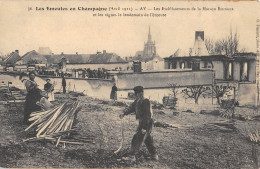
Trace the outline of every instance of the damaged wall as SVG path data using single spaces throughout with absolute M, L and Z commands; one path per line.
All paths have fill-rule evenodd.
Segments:
M 209 70 L 194 71 L 188 70 L 185 70 L 181 71 L 167 71 L 153 72 L 131 73 L 120 73 L 116 74 L 117 78 L 117 84 L 118 88 L 123 89 L 131 89 L 135 86 L 141 85 L 145 88 L 161 88 L 168 87 L 170 83 L 171 84 L 174 84 L 182 86 L 201 85 L 207 85 L 212 84 L 213 76 L 213 71 Z

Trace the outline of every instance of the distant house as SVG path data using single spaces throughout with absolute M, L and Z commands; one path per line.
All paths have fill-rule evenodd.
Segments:
M 15 52 L 10 53 L 7 57 L 3 62 L 3 65 L 8 66 L 14 66 L 17 61 L 21 59 L 20 55 L 19 54 L 19 50 L 15 50 Z
M 142 58 L 140 55 L 139 57 L 135 57 L 133 60 L 133 61 L 137 61 L 141 62 L 142 71 L 143 70 L 160 70 L 164 68 L 164 59 L 160 58 L 162 57 L 157 56 Z
M 88 68 L 92 69 L 103 68 L 111 70 L 116 68 L 117 67 L 125 68 L 128 63 L 123 59 L 121 57 L 114 53 L 107 53 L 104 49 L 102 54 L 100 51 L 95 54 L 78 54 L 76 51 L 76 54 L 66 54 L 62 53 L 58 55 L 54 54 L 50 55 L 42 55 L 46 58 L 49 65 L 59 65 L 60 69 L 83 69 Z
M 63 52 L 60 54 L 55 54 L 47 55 L 43 55 L 47 60 L 48 64 L 59 64 L 62 60 L 64 58 L 66 59 L 68 64 L 79 64 L 83 63 L 83 59 L 82 55 L 77 54 L 79 53 L 73 54 L 64 54 Z
M 19 54 L 19 51 L 17 50 L 15 50 L 15 52 L 10 53 L 5 60 L 1 63 L 3 66 L 3 70 L 8 71 L 14 71 L 15 69 L 15 64 L 17 61 L 18 60 L 21 58 Z
M 34 50 L 33 50 L 29 52 L 28 52 L 22 56 L 20 60 L 15 63 L 18 65 L 32 65 L 43 64 L 47 64 L 47 59 L 45 57 Z
M 89 58 L 86 58 L 85 63 L 97 64 L 101 64 L 118 63 L 127 63 L 126 61 L 116 54 L 114 53 L 107 53 L 106 50 L 103 50 L 103 53 L 99 52 L 95 53 L 97 54 L 92 54 L 87 57 Z
M 73 63 L 69 62 L 66 67 L 68 69 L 88 69 L 88 68 L 92 69 L 96 69 L 103 68 L 109 70 L 126 70 L 128 66 L 128 62 L 127 62 L 118 55 L 114 53 L 109 53 L 105 50 L 104 49 L 102 54 L 102 52 L 98 52 L 95 54 L 80 54 L 82 57 L 83 61 L 79 63 Z
M 48 65 L 59 64 L 64 56 L 60 55 L 50 54 L 52 55 L 43 55 L 47 60 Z
M 62 54 L 64 53 L 61 54 L 62 58 L 65 58 L 66 59 L 68 64 L 78 64 L 83 63 L 83 59 L 82 55 L 78 54 L 79 53 L 73 54 Z

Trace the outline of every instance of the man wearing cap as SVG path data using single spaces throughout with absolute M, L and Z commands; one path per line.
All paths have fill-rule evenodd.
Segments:
M 134 155 L 132 160 L 136 160 L 136 157 L 141 147 L 142 143 L 146 143 L 145 144 L 153 160 L 158 160 L 158 155 L 156 151 L 156 149 L 153 144 L 153 139 L 151 135 L 153 125 L 152 112 L 150 101 L 144 97 L 143 91 L 143 87 L 141 86 L 137 86 L 133 88 L 135 93 L 136 98 L 134 102 L 127 108 L 123 111 L 125 112 L 119 116 L 121 119 L 125 116 L 131 113 L 135 112 L 136 118 L 139 122 L 136 133 L 133 137 L 131 144 L 131 154 Z

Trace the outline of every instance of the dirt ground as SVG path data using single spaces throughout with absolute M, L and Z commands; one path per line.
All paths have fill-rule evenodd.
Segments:
M 167 124 L 175 127 L 160 126 L 154 127 L 153 131 L 154 143 L 159 155 L 159 161 L 150 161 L 147 149 L 143 145 L 140 155 L 140 163 L 133 163 L 123 160 L 122 156 L 127 155 L 130 145 L 132 137 L 135 132 L 137 124 L 134 115 L 127 116 L 123 119 L 124 139 L 123 148 L 117 156 L 113 152 L 119 147 L 121 138 L 121 121 L 118 116 L 125 107 L 124 103 L 96 99 L 86 96 L 79 96 L 81 101 L 82 109 L 78 114 L 76 126 L 78 129 L 77 134 L 89 141 L 83 145 L 62 144 L 56 148 L 55 143 L 47 141 L 23 142 L 23 139 L 29 138 L 34 136 L 34 131 L 25 132 L 24 130 L 27 126 L 23 124 L 23 103 L 17 103 L 18 110 L 12 106 L 10 111 L 5 105 L 0 104 L 0 167 L 9 168 L 51 167 L 60 168 L 109 168 L 113 167 L 120 168 L 130 167 L 139 168 L 243 168 L 252 168 L 256 167 L 256 159 L 252 152 L 252 147 L 258 148 L 258 161 L 260 154 L 260 148 L 259 144 L 252 145 L 248 137 L 248 131 L 260 130 L 259 119 L 252 120 L 252 118 L 258 115 L 256 109 L 236 107 L 235 112 L 236 118 L 240 114 L 247 118 L 243 118 L 227 119 L 216 114 L 216 108 L 212 109 L 208 108 L 202 115 L 199 110 L 194 112 L 180 109 L 174 110 L 158 107 L 153 105 L 154 118 L 158 124 Z M 63 101 L 78 98 L 78 96 L 56 94 L 56 100 L 54 104 L 59 104 Z

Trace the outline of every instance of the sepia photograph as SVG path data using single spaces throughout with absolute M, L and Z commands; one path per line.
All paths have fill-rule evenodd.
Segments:
M 260 1 L 254 1 L 108 1 L 36 1 L 0 0 L 0 168 L 185 168 L 217 169 L 228 168 L 260 169 L 260 129 L 259 78 L 260 42 L 259 34 L 260 26 Z

